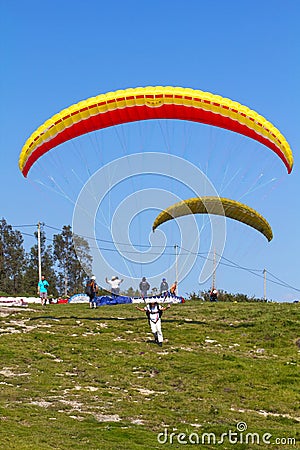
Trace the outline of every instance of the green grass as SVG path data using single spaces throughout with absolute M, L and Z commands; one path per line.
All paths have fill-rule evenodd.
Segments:
M 44 308 L 39 305 L 17 311 L 8 309 L 0 317 L 0 354 L 1 358 L 0 379 L 0 448 L 4 450 L 88 449 L 95 450 L 202 448 L 243 449 L 300 449 L 299 374 L 299 305 L 270 303 L 206 303 L 191 301 L 181 305 L 175 305 L 163 315 L 164 348 L 152 344 L 152 336 L 145 316 L 131 305 L 106 306 L 91 311 L 87 305 L 50 305 Z M 187 437 L 196 432 L 201 441 L 203 433 L 214 433 L 218 441 L 223 433 L 235 432 L 238 422 L 245 422 L 248 428 L 235 444 L 225 438 L 223 444 L 179 444 L 178 433 L 185 433 Z M 264 433 L 272 434 L 269 444 L 245 443 L 246 433 L 257 433 L 261 440 Z M 168 429 L 168 443 L 159 443 L 156 436 Z M 297 443 L 289 446 L 285 441 L 277 444 L 274 440 L 293 438 Z

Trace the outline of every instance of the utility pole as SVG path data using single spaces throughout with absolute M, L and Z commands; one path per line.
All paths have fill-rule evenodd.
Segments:
M 64 284 L 64 294 L 66 298 L 68 295 L 68 277 L 69 253 L 69 244 L 68 235 L 66 235 L 66 260 L 64 273 L 65 277 Z
M 214 248 L 213 257 L 213 265 L 212 282 L 212 290 L 211 288 L 212 292 L 216 287 L 216 252 Z
M 39 281 L 41 281 L 42 274 L 41 257 L 41 224 L 42 223 L 38 222 L 37 227 L 38 228 L 37 231 L 38 249 L 38 271 Z
M 267 301 L 267 273 L 266 269 L 263 270 L 264 280 L 264 300 Z
M 175 281 L 177 281 L 177 296 L 178 294 L 178 245 L 176 244 L 174 245 L 175 253 L 175 279 L 176 277 Z

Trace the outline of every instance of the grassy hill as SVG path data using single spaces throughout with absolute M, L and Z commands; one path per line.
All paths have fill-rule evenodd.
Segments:
M 85 449 L 114 450 L 198 448 L 205 449 L 300 449 L 299 371 L 300 332 L 299 328 L 300 304 L 254 303 L 205 303 L 198 301 L 190 301 L 173 307 L 163 314 L 164 343 L 162 348 L 155 345 L 144 313 L 138 311 L 131 305 L 108 306 L 91 310 L 84 304 L 50 305 L 44 308 L 38 305 L 24 309 L 1 309 L 0 314 L 0 353 L 1 357 L 0 380 L 0 448 L 4 450 Z

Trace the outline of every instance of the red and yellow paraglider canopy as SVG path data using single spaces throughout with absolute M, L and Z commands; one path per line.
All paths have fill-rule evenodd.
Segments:
M 63 110 L 48 120 L 35 131 L 26 142 L 20 154 L 19 165 L 21 172 L 26 177 L 32 165 L 44 154 L 56 146 L 81 135 L 100 129 L 130 122 L 154 119 L 176 119 L 197 122 L 216 126 L 230 130 L 252 138 L 273 150 L 282 160 L 290 174 L 293 164 L 292 152 L 284 136 L 268 120 L 249 108 L 229 99 L 203 91 L 177 87 L 141 87 L 111 92 L 87 99 L 71 106 Z

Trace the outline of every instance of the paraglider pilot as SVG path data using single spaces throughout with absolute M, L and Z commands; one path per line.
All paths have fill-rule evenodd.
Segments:
M 146 313 L 151 330 L 154 336 L 155 342 L 156 343 L 161 347 L 163 342 L 163 337 L 161 325 L 161 317 L 163 312 L 171 307 L 170 303 L 165 307 L 156 302 L 152 302 L 148 304 L 143 308 L 136 306 L 137 310 L 146 312 Z

